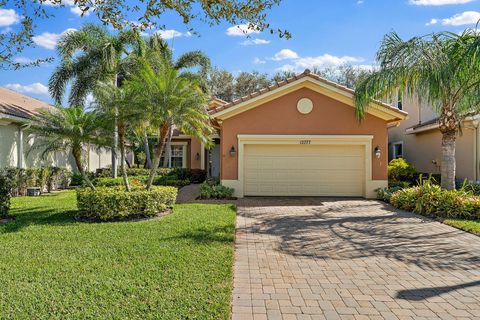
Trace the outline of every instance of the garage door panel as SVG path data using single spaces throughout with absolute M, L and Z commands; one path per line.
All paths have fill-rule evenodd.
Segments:
M 245 145 L 244 180 L 245 195 L 284 196 L 362 196 L 364 183 L 365 173 L 364 146 L 328 145 Z

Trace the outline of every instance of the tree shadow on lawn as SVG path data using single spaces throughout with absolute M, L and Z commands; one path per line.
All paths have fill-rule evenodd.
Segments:
M 197 243 L 206 244 L 215 242 L 226 243 L 234 243 L 234 234 L 235 228 L 232 224 L 231 226 L 225 225 L 227 226 L 220 226 L 211 228 L 207 228 L 203 227 L 194 229 L 187 230 L 178 235 L 162 239 L 166 240 L 191 240 Z
M 3 225 L 0 225 L 0 233 L 10 233 L 19 231 L 22 229 L 32 225 L 53 226 L 68 226 L 77 223 L 74 218 L 74 217 L 77 212 L 76 210 L 68 210 L 62 211 L 47 209 L 43 207 L 33 207 L 29 208 L 12 209 L 10 213 L 15 219 Z

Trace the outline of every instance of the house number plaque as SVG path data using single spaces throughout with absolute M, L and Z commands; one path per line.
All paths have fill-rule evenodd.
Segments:
M 311 140 L 300 140 L 300 144 L 303 145 L 310 145 L 311 144 Z

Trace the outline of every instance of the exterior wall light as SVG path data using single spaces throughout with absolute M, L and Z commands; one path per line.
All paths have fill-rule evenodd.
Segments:
M 376 158 L 379 159 L 381 156 L 381 150 L 379 146 L 378 145 L 374 148 L 376 149 L 374 150 Z
M 200 160 L 200 154 L 197 152 L 195 157 L 197 161 Z
M 235 157 L 236 155 L 236 151 L 234 146 L 232 144 L 231 150 L 230 148 L 230 153 L 231 157 Z

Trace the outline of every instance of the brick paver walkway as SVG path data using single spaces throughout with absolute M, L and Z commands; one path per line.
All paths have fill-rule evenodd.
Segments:
M 284 199 L 253 198 L 238 201 L 234 287 L 232 311 L 234 319 L 439 319 L 480 319 L 480 238 L 433 221 L 422 219 L 406 212 L 397 212 L 381 202 L 357 200 Z

